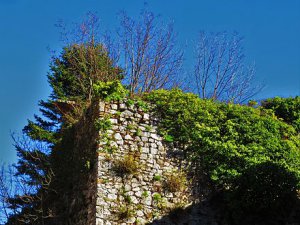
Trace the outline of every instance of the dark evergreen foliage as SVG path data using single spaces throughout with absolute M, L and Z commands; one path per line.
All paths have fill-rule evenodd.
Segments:
M 34 115 L 35 121 L 28 120 L 28 124 L 24 127 L 23 132 L 25 142 L 17 138 L 15 142 L 16 149 L 19 159 L 16 167 L 17 171 L 16 176 L 24 176 L 28 190 L 21 196 L 16 196 L 8 201 L 16 213 L 12 213 L 7 224 L 54 224 L 53 221 L 60 216 L 56 211 L 52 203 L 57 196 L 57 171 L 53 158 L 58 156 L 55 152 L 62 152 L 63 150 L 59 148 L 62 137 L 66 135 L 66 131 L 78 118 L 89 104 L 94 95 L 93 90 L 93 85 L 100 81 L 110 81 L 122 79 L 122 70 L 114 66 L 107 53 L 101 44 L 92 42 L 92 41 L 81 45 L 76 44 L 65 47 L 60 56 L 54 57 L 50 67 L 50 72 L 48 78 L 52 91 L 50 98 L 39 102 L 41 116 Z
M 117 67 L 114 67 L 113 62 L 109 57 L 102 44 L 87 43 L 89 44 L 77 44 L 64 48 L 60 57 L 55 57 L 51 65 L 51 72 L 48 76 L 49 83 L 54 90 L 50 97 L 54 100 L 60 99 L 67 100 L 85 99 L 91 100 L 93 93 L 93 85 L 98 81 L 104 82 L 121 79 L 123 75 L 121 69 Z

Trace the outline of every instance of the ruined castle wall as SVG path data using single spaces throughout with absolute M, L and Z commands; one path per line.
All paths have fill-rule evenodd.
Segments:
M 55 211 L 59 216 L 54 223 L 58 225 L 96 225 L 96 211 L 97 167 L 97 156 L 96 151 L 97 147 L 98 131 L 95 129 L 94 124 L 95 119 L 99 117 L 97 104 L 93 104 L 72 127 L 64 128 L 64 135 L 60 143 L 56 147 L 53 153 L 57 163 L 56 168 L 59 170 L 55 171 L 57 181 L 58 196 L 55 205 Z
M 109 120 L 111 125 L 108 129 L 99 130 L 98 161 L 97 194 L 96 217 L 96 225 L 109 224 L 144 224 L 159 218 L 175 208 L 182 207 L 190 203 L 192 198 L 185 172 L 180 169 L 182 162 L 182 158 L 174 156 L 174 153 L 167 148 L 158 130 L 158 118 L 152 113 L 136 104 L 129 105 L 128 103 L 122 101 L 110 103 L 100 102 L 99 106 L 100 116 L 103 125 L 104 120 Z
M 194 206 L 195 200 L 192 189 L 193 185 L 187 173 L 185 160 L 181 150 L 173 147 L 171 143 L 166 142 L 159 131 L 159 119 L 151 109 L 147 109 L 143 104 L 128 100 L 111 102 L 94 102 L 74 127 L 66 138 L 67 142 L 62 149 L 70 149 L 63 158 L 67 160 L 63 168 L 69 168 L 63 176 L 66 180 L 72 178 L 65 185 L 65 192 L 62 201 L 65 221 L 61 224 L 84 225 L 165 224 L 170 225 L 175 223 L 169 214 L 175 215 L 176 224 L 199 224 L 199 220 L 195 215 L 200 214 Z M 178 223 L 178 215 L 183 222 Z M 181 208 L 185 215 L 179 214 Z
M 214 198 L 210 199 L 206 197 L 212 192 L 210 186 L 205 184 L 199 174 L 192 174 L 199 171 L 197 165 L 186 164 L 183 148 L 174 148 L 173 144 L 168 142 L 159 129 L 160 118 L 151 109 L 147 109 L 142 102 L 127 100 L 111 102 L 94 102 L 74 127 L 66 138 L 67 142 L 61 149 L 66 153 L 61 157 L 67 161 L 62 167 L 69 168 L 62 174 L 61 179 L 69 180 L 62 189 L 65 193 L 58 203 L 63 207 L 59 210 L 64 212 L 64 222 L 59 218 L 56 224 L 71 225 L 126 225 L 130 224 L 173 225 L 219 225 L 217 224 L 228 225 L 224 217 L 224 208 L 213 204 Z

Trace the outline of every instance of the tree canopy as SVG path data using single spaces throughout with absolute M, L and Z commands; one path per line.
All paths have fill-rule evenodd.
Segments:
M 80 99 L 91 100 L 93 96 L 93 86 L 96 82 L 101 81 L 105 82 L 113 80 L 119 80 L 123 78 L 122 70 L 119 68 L 114 66 L 113 62 L 109 57 L 107 52 L 101 43 L 84 43 L 82 44 L 75 44 L 65 47 L 59 57 L 54 57 L 51 64 L 51 71 L 48 75 L 49 83 L 53 90 L 51 97 L 54 100 L 60 99 L 61 100 L 76 100 Z

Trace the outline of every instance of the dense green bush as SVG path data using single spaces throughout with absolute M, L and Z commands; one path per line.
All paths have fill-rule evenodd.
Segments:
M 102 82 L 100 81 L 96 82 L 93 86 L 93 90 L 96 96 L 106 101 L 116 100 L 120 100 L 124 98 L 128 94 L 128 90 L 124 88 L 120 81 L 116 80 L 114 81 Z
M 300 131 L 300 97 L 298 96 L 293 98 L 292 97 L 288 98 L 284 98 L 278 97 L 268 99 L 262 102 L 262 106 L 267 109 L 272 109 L 277 117 L 282 119 L 289 124 L 291 124 L 299 133 Z
M 291 204 L 291 201 L 296 191 L 296 187 L 299 182 L 294 174 L 295 173 L 290 172 L 284 167 L 278 164 L 270 162 L 267 162 L 255 165 L 244 171 L 243 176 L 241 176 L 235 181 L 234 190 L 232 190 L 232 199 L 238 204 L 232 204 L 233 206 L 240 205 L 239 202 L 243 202 L 244 209 L 239 207 L 239 210 L 250 210 L 257 213 L 265 211 L 271 209 L 284 206 L 282 210 L 287 207 L 288 204 Z
M 162 134 L 171 136 L 175 143 L 186 147 L 186 155 L 193 161 L 200 165 L 199 172 L 204 171 L 218 190 L 234 191 L 229 196 L 236 196 L 240 193 L 245 193 L 244 197 L 241 195 L 238 203 L 249 209 L 258 201 L 266 207 L 274 202 L 280 204 L 280 200 L 289 193 L 294 193 L 300 181 L 300 141 L 294 128 L 286 123 L 276 118 L 270 110 L 232 104 L 227 104 L 200 99 L 195 95 L 175 89 L 170 91 L 160 90 L 148 94 L 145 98 L 153 103 L 163 119 L 161 125 Z M 254 200 L 253 204 L 249 200 Z

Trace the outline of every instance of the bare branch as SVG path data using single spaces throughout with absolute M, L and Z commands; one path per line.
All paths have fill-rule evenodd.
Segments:
M 123 54 L 122 60 L 126 74 L 126 79 L 132 93 L 150 92 L 152 90 L 162 88 L 170 88 L 176 86 L 180 83 L 177 76 L 182 64 L 183 59 L 183 55 L 182 51 L 178 50 L 175 45 L 176 39 L 172 24 L 165 25 L 158 22 L 159 18 L 155 16 L 152 12 L 148 12 L 147 10 L 143 10 L 138 21 L 131 18 L 124 12 L 120 13 L 121 25 L 118 34 L 120 41 Z
M 196 87 L 198 95 L 203 98 L 211 98 L 216 100 L 238 102 L 240 103 L 245 101 L 257 94 L 262 88 L 262 86 L 251 86 L 254 79 L 254 67 L 244 66 L 244 57 L 242 45 L 242 38 L 236 33 L 229 34 L 225 32 L 208 34 L 204 32 L 200 32 L 198 41 L 196 43 L 195 57 L 194 76 L 196 83 Z

